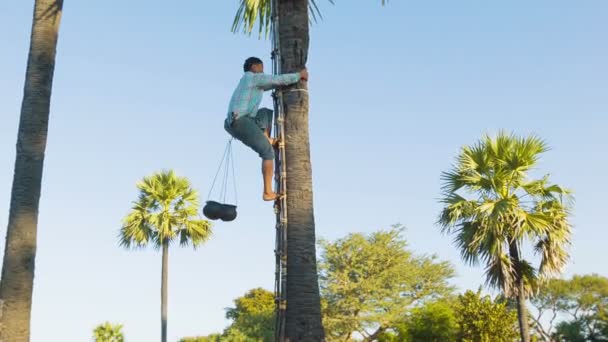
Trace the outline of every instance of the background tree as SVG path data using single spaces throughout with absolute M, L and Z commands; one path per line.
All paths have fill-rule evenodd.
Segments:
M 57 42 L 63 4 L 63 0 L 35 0 L 34 7 L 30 43 L 25 82 L 16 147 L 16 157 L 11 195 L 9 215 L 0 285 L 0 340 L 15 342 L 28 342 L 30 338 L 30 324 L 37 238 L 38 213 L 48 128 L 50 106 Z
M 178 342 L 223 342 L 222 338 L 221 340 L 222 335 L 220 334 L 212 334 L 212 335 L 196 337 L 186 337 L 179 340 Z
M 584 326 L 583 322 L 574 320 L 572 321 L 562 321 L 557 324 L 555 331 L 551 336 L 551 341 L 568 342 L 587 342 L 591 341 L 586 338 L 584 334 Z
M 124 342 L 124 336 L 122 332 L 123 326 L 119 324 L 115 325 L 108 322 L 99 325 L 94 329 L 93 334 L 93 342 Z
M 428 303 L 421 307 L 415 308 L 408 319 L 407 330 L 408 341 L 448 342 L 452 342 L 456 340 L 455 338 L 458 326 L 452 303 L 447 300 L 442 300 Z
M 262 342 L 262 340 L 254 338 L 249 337 L 245 334 L 236 328 L 232 327 L 228 327 L 224 332 L 220 340 L 223 342 Z M 272 340 L 267 340 L 270 341 Z
M 245 295 L 234 300 L 234 308 L 227 308 L 226 318 L 234 320 L 230 328 L 236 329 L 251 339 L 262 341 L 272 341 L 274 334 L 274 312 L 275 306 L 274 297 L 274 293 L 261 288 L 256 288 L 247 292 Z
M 537 309 L 538 314 L 535 318 L 535 328 L 545 341 L 556 340 L 563 340 L 608 341 L 608 335 L 606 331 L 608 327 L 608 278 L 594 274 L 589 275 L 576 275 L 567 280 L 561 279 L 552 279 L 541 286 L 536 297 L 531 300 L 532 305 Z M 550 318 L 546 329 L 541 323 L 541 318 L 547 312 Z M 554 332 L 553 325 L 554 321 L 564 316 L 568 318 L 559 322 Z
M 272 341 L 274 337 L 274 293 L 270 291 L 260 288 L 256 288 L 248 291 L 244 296 L 239 297 L 234 300 L 234 307 L 228 308 L 226 312 L 226 318 L 232 320 L 231 325 L 226 328 L 222 334 L 214 334 L 202 337 L 196 337 L 184 338 L 179 342 L 213 342 L 217 341 L 228 342 L 261 342 Z
M 161 342 L 167 342 L 167 305 L 168 261 L 168 249 L 171 242 L 178 240 L 181 246 L 192 244 L 195 248 L 208 239 L 211 233 L 211 226 L 209 222 L 200 218 L 198 193 L 191 186 L 187 178 L 179 177 L 172 171 L 164 171 L 145 178 L 136 185 L 139 190 L 139 199 L 134 202 L 131 212 L 125 217 L 120 233 L 120 244 L 126 248 L 137 247 L 144 247 L 151 243 L 157 249 L 162 249 L 161 302 Z
M 380 335 L 378 341 L 381 342 L 414 342 L 418 341 L 433 342 L 455 342 L 458 330 L 454 307 L 455 303 L 447 297 L 438 301 L 433 301 L 425 303 L 421 306 L 412 309 L 404 322 L 396 325 L 394 328 Z
M 357 333 L 363 336 L 367 342 L 374 340 L 387 330 L 393 328 L 402 321 L 414 305 L 438 298 L 450 293 L 451 289 L 447 282 L 454 274 L 452 266 L 447 262 L 437 261 L 435 257 L 423 256 L 416 256 L 406 248 L 407 244 L 401 234 L 404 228 L 397 226 L 389 230 L 376 232 L 366 236 L 362 234 L 351 234 L 344 238 L 331 242 L 323 240 L 319 243 L 321 250 L 321 258 L 319 263 L 321 291 L 323 299 L 324 324 L 326 328 L 328 341 L 349 339 Z
M 555 327 L 556 320 L 561 313 L 567 311 L 569 305 L 567 303 L 568 294 L 570 291 L 568 281 L 561 279 L 551 279 L 541 285 L 538 292 L 531 300 L 531 304 L 535 307 L 537 315 L 530 315 L 534 323 L 533 328 L 543 341 L 553 341 L 552 334 Z M 547 322 L 543 325 L 543 319 Z M 548 314 L 546 318 L 544 314 Z
M 442 174 L 444 208 L 439 219 L 443 232 L 455 235 L 455 241 L 465 262 L 474 265 L 483 262 L 486 267 L 485 271 L 487 282 L 491 287 L 500 288 L 506 296 L 517 299 L 521 341 L 530 342 L 526 301 L 539 277 L 546 277 L 560 273 L 569 258 L 566 249 L 570 242 L 571 228 L 569 221 L 568 191 L 561 187 L 550 183 L 548 176 L 538 179 L 529 179 L 528 173 L 537 165 L 540 155 L 547 150 L 546 144 L 536 136 L 522 137 L 501 133 L 494 137 L 486 136 L 474 145 L 463 147 L 452 169 Z M 540 265 L 536 268 L 524 258 L 524 247 L 531 244 L 540 259 Z
M 506 301 L 499 301 L 493 300 L 488 296 L 481 296 L 481 290 L 474 292 L 470 290 L 459 296 L 455 312 L 456 319 L 458 326 L 457 340 L 460 342 L 512 342 L 516 340 L 518 336 L 516 311 L 510 309 Z

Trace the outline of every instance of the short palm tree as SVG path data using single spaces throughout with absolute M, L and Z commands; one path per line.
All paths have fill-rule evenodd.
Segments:
M 126 248 L 137 247 L 144 247 L 151 243 L 155 248 L 162 248 L 161 318 L 161 342 L 167 342 L 167 288 L 168 266 L 168 249 L 171 242 L 178 240 L 181 246 L 192 244 L 195 248 L 208 239 L 211 233 L 211 226 L 209 222 L 200 218 L 198 193 L 191 186 L 187 178 L 179 177 L 172 171 L 162 171 L 144 179 L 136 185 L 140 191 L 138 200 L 134 202 L 131 212 L 124 218 L 123 225 L 120 231 L 120 244 Z
M 443 232 L 452 234 L 464 260 L 473 265 L 484 263 L 487 284 L 495 288 L 499 288 L 508 296 L 517 300 L 519 324 L 522 342 L 529 342 L 526 301 L 538 280 L 546 276 L 559 274 L 570 256 L 565 248 L 570 244 L 571 226 L 568 220 L 569 215 L 570 191 L 551 183 L 548 176 L 537 179 L 529 179 L 529 173 L 536 165 L 541 154 L 547 151 L 547 145 L 536 136 L 522 137 L 501 133 L 494 137 L 486 136 L 474 145 L 463 147 L 452 170 L 442 174 L 444 207 L 439 220 Z M 532 245 L 541 262 L 537 268 L 524 259 L 524 247 Z
M 122 332 L 122 325 L 113 325 L 108 322 L 104 322 L 106 323 L 101 324 L 94 329 L 93 334 L 93 342 L 124 342 L 124 336 Z

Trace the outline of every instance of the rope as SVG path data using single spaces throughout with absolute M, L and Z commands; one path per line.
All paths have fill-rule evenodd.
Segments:
M 235 201 L 234 205 L 238 205 L 238 196 L 236 182 L 235 170 L 234 161 L 235 160 L 234 155 L 232 151 L 232 144 L 229 145 L 231 145 L 230 149 L 231 149 L 230 153 L 231 157 L 230 159 L 231 163 L 233 184 L 233 188 L 235 199 Z
M 223 172 L 223 176 L 220 183 L 219 193 L 217 199 L 223 201 L 221 202 L 226 203 L 227 188 L 229 175 L 229 169 L 232 168 L 232 180 L 234 188 L 234 192 L 235 206 L 238 201 L 236 186 L 236 180 L 234 168 L 234 161 L 232 149 L 232 144 L 233 138 L 230 138 L 226 145 L 223 155 L 213 180 L 211 188 L 206 199 L 210 200 L 217 180 L 220 172 Z

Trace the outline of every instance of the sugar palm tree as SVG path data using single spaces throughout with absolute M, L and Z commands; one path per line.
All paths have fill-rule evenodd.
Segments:
M 0 305 L 1 319 L 0 340 L 16 342 L 29 342 L 32 298 L 35 261 L 38 212 L 45 150 L 46 146 L 52 85 L 59 28 L 63 4 L 63 0 L 35 0 L 30 45 L 17 141 L 16 158 L 11 196 L 9 217 L 0 286 Z
M 101 324 L 94 329 L 93 334 L 93 342 L 124 342 L 124 336 L 122 332 L 122 325 L 113 325 L 108 322 L 104 322 L 106 323 Z
M 442 174 L 444 207 L 439 220 L 443 232 L 453 234 L 455 244 L 460 250 L 462 258 L 468 263 L 473 265 L 484 263 L 486 280 L 489 286 L 501 289 L 507 297 L 516 298 L 517 304 L 521 341 L 526 342 L 530 341 L 526 303 L 526 299 L 532 292 L 539 279 L 560 273 L 569 257 L 566 247 L 570 244 L 571 226 L 568 220 L 571 196 L 568 190 L 549 182 L 549 176 L 531 180 L 528 175 L 536 165 L 541 154 L 547 151 L 547 145 L 536 136 L 522 137 L 500 133 L 494 138 L 486 136 L 474 145 L 463 147 L 452 170 Z M 537 268 L 524 258 L 526 246 L 532 246 L 540 262 Z
M 126 248 L 137 247 L 144 247 L 151 243 L 156 249 L 162 249 L 161 304 L 161 342 L 167 342 L 167 290 L 168 268 L 168 252 L 170 243 L 177 239 L 182 247 L 191 244 L 195 248 L 208 239 L 211 233 L 211 226 L 209 222 L 199 218 L 199 202 L 197 190 L 192 189 L 187 178 L 179 177 L 172 171 L 164 171 L 145 178 L 137 184 L 139 191 L 139 199 L 135 201 L 130 213 L 124 218 L 123 225 L 120 231 L 120 244 Z
M 304 91 L 286 92 L 283 97 L 285 117 L 284 127 L 287 141 L 285 149 L 286 157 L 288 199 L 287 203 L 288 223 L 287 245 L 289 246 L 287 254 L 287 304 L 285 334 L 291 341 L 320 341 L 325 337 L 321 321 L 320 299 L 316 263 L 316 247 L 312 184 L 312 173 L 310 151 L 308 118 L 309 102 L 306 82 L 302 81 L 297 87 Z M 314 0 L 241 0 L 233 25 L 233 32 L 243 28 L 245 32 L 250 32 L 258 21 L 260 33 L 270 27 L 273 2 L 278 5 L 277 11 L 280 24 L 278 35 L 280 40 L 281 69 L 284 73 L 300 71 L 306 64 L 308 55 L 310 14 L 315 18 L 319 12 Z M 382 4 L 387 1 L 381 0 Z

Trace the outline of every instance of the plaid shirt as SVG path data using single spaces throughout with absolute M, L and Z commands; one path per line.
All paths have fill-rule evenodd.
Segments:
M 227 117 L 230 123 L 233 117 L 232 113 L 236 113 L 236 118 L 247 115 L 251 116 L 255 116 L 260 105 L 264 91 L 279 87 L 296 83 L 300 80 L 300 73 L 295 73 L 279 75 L 271 75 L 260 73 L 245 72 L 233 94 L 230 101 Z

